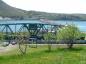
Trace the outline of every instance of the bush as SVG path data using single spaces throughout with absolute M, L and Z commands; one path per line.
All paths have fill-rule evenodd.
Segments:
M 57 40 L 63 40 L 65 44 L 66 43 L 68 46 L 68 48 L 72 48 L 74 41 L 75 40 L 79 38 L 80 38 L 81 34 L 81 33 L 78 28 L 74 25 L 70 25 L 66 26 L 60 29 L 59 30 L 57 34 Z

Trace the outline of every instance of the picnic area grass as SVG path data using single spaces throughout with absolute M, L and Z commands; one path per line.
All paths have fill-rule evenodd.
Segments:
M 28 48 L 27 50 L 27 54 L 26 55 L 22 55 L 19 51 L 18 49 L 14 49 L 14 50 L 3 53 L 0 53 L 0 64 L 86 64 L 86 45 L 75 45 L 74 48 L 70 49 L 67 49 L 67 47 L 63 45 L 59 45 L 55 46 L 52 46 L 52 51 L 50 52 L 48 52 L 47 46 L 39 46 L 36 48 Z

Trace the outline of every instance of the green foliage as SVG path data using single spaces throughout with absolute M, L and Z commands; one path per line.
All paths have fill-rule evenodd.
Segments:
M 57 35 L 57 40 L 63 40 L 65 44 L 66 43 L 68 47 L 68 48 L 72 48 L 74 41 L 75 40 L 79 39 L 81 36 L 81 34 L 78 28 L 74 25 L 69 25 L 60 29 Z
M 77 27 L 73 25 L 69 25 L 60 29 L 59 30 L 57 34 L 57 39 L 60 40 L 71 40 L 69 39 L 75 40 L 81 36 L 81 33 Z
M 44 35 L 46 41 L 47 39 L 48 43 L 47 41 L 48 46 L 48 50 L 50 53 L 51 49 L 51 45 L 52 46 L 51 42 L 48 41 L 51 40 L 55 39 L 55 35 L 54 37 L 53 33 L 49 32 Z
M 0 40 L 3 40 L 4 37 L 2 33 L 0 33 Z
M 56 39 L 56 35 L 52 32 L 46 32 L 48 33 L 44 34 L 44 39 L 47 40 L 52 40 Z
M 45 40 L 51 40 L 52 38 L 52 33 L 49 32 L 45 34 L 44 35 Z

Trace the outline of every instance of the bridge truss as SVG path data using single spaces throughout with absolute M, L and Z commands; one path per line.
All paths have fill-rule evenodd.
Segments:
M 3 34 L 4 39 L 3 37 L 2 41 L 6 41 L 10 43 L 9 44 L 14 41 L 19 44 L 19 48 L 22 53 L 25 53 L 26 52 L 27 44 L 31 43 L 30 44 L 33 42 L 35 42 L 36 45 L 38 39 L 39 40 L 45 40 L 44 36 L 45 38 L 44 34 L 48 34 L 46 33 L 50 32 L 55 35 L 56 35 L 58 28 L 60 28 L 64 25 L 51 24 L 43 23 L 2 23 L 4 24 L 0 24 L 0 32 L 2 36 Z M 21 46 L 24 45 L 24 47 Z

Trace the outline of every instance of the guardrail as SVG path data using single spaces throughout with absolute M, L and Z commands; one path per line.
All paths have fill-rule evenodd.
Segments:
M 69 43 L 76 44 L 86 44 L 86 40 L 74 40 L 71 42 L 68 40 L 35 40 L 33 41 L 25 40 L 28 44 L 32 44 L 30 43 L 35 42 L 34 45 L 35 43 L 38 44 L 65 44 Z M 0 41 L 1 42 L 10 42 L 8 43 L 14 42 L 18 43 L 20 41 L 18 40 L 10 40 L 12 41 L 6 40 L 2 40 L 4 41 Z
M 76 44 L 86 44 L 86 40 L 75 40 L 71 42 L 68 40 L 36 40 L 35 42 L 38 44 L 65 44 L 69 43 Z M 28 43 L 31 43 L 33 41 L 28 41 Z

